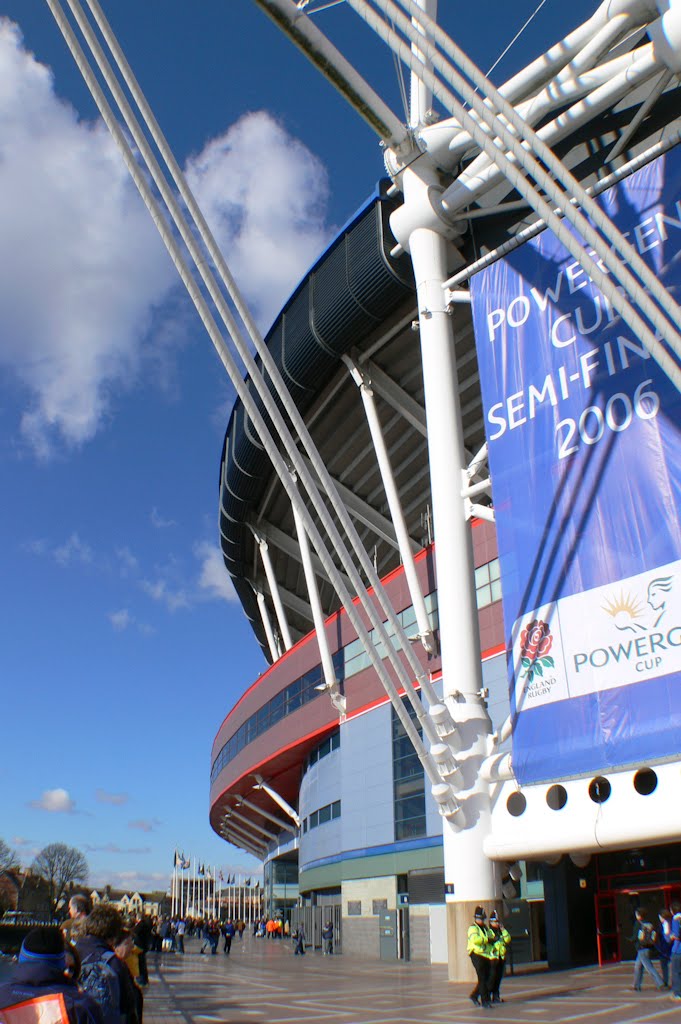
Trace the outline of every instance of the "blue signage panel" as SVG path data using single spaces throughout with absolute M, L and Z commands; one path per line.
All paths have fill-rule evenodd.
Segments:
M 519 782 L 526 783 L 644 763 L 681 753 L 681 397 L 666 375 L 554 236 L 547 231 L 479 274 L 472 280 L 473 310 L 498 537 L 512 712 L 514 716 L 513 763 Z M 681 146 L 609 189 L 599 202 L 679 302 L 681 298 Z

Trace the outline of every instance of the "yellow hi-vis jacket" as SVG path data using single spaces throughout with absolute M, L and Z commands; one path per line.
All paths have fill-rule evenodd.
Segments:
M 490 959 L 495 958 L 492 949 L 492 942 L 494 937 L 490 929 L 485 926 L 474 924 L 468 928 L 467 939 L 467 951 L 469 955 L 474 953 Z
M 492 928 L 492 954 L 495 959 L 505 959 L 506 955 L 507 949 L 511 942 L 511 937 L 508 931 L 501 925 L 498 930 Z

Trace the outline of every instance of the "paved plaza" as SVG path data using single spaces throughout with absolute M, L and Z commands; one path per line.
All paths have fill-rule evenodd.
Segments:
M 431 1024 L 493 1020 L 497 1024 L 545 1024 L 592 1022 L 599 1024 L 643 1024 L 647 1022 L 681 1022 L 681 1003 L 671 1003 L 667 990 L 657 993 L 649 986 L 640 993 L 632 991 L 632 964 L 592 967 L 560 972 L 535 971 L 505 978 L 502 994 L 506 1000 L 488 1011 L 473 1007 L 467 996 L 471 986 L 448 983 L 445 968 L 406 963 L 370 962 L 346 955 L 327 957 L 310 951 L 304 958 L 294 957 L 290 941 L 257 940 L 245 935 L 242 944 L 235 940 L 231 954 L 199 955 L 200 943 L 195 939 L 187 941 L 187 954 L 150 954 L 150 984 L 145 993 L 145 1024 L 256 1024 L 260 1021 L 276 1024 Z

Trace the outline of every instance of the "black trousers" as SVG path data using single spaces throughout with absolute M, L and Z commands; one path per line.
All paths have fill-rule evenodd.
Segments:
M 492 961 L 488 958 L 475 953 L 471 953 L 470 958 L 477 975 L 477 984 L 469 996 L 473 999 L 480 999 L 482 1005 L 489 1005 L 490 1001 L 490 981 Z
M 489 987 L 491 996 L 499 998 L 500 987 L 503 977 L 505 969 L 505 959 L 501 958 L 497 958 L 491 962 L 490 983 Z

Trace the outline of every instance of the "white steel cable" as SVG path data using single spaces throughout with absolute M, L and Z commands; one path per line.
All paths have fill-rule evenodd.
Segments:
M 547 0 L 540 0 L 540 2 L 531 15 L 527 19 L 499 56 L 490 67 L 486 73 L 487 78 L 496 68 L 537 15 L 544 5 L 546 4 Z
M 344 606 L 349 620 L 363 644 L 367 654 L 432 784 L 441 786 L 442 780 L 435 762 L 423 743 L 391 680 L 315 525 L 290 476 L 289 469 L 279 452 L 272 435 L 232 356 L 203 296 L 155 199 L 146 177 L 142 172 L 62 9 L 59 0 L 46 0 L 48 5 L 105 122 L 120 149 L 129 171 L 196 308 L 245 409 L 263 443 L 292 504 L 296 506 L 325 570 Z M 226 315 L 233 342 L 238 334 L 238 327 L 225 305 L 221 315 Z M 389 653 L 394 649 L 379 620 L 376 628 Z M 426 716 L 420 719 L 426 733 L 432 727 Z
M 500 259 L 529 240 L 547 229 L 546 221 L 539 219 L 520 231 L 494 250 L 487 253 L 455 274 L 444 283 L 445 288 L 454 288 L 469 280 L 473 276 Z M 636 171 L 681 142 L 681 128 L 675 134 L 659 142 L 589 188 L 590 195 L 599 195 L 618 182 Z M 560 215 L 560 210 L 554 211 Z
M 681 337 L 676 328 L 681 322 L 681 309 L 640 255 L 550 148 L 485 77 L 471 60 L 432 19 L 423 13 L 422 19 L 432 37 L 453 60 L 474 85 L 483 90 L 497 115 L 490 121 L 490 109 L 458 72 L 431 47 L 426 36 L 421 45 L 428 59 L 464 99 L 469 98 L 477 111 L 548 197 L 560 204 L 565 195 L 556 186 L 552 175 L 564 185 L 568 197 L 574 197 L 593 223 L 577 207 L 571 206 L 566 212 L 566 217 L 592 247 L 611 273 L 617 278 L 678 357 L 681 353 Z M 415 34 L 410 21 L 403 15 L 398 19 L 395 9 L 398 3 L 413 16 L 420 10 L 414 0 L 372 0 L 388 17 L 402 25 L 404 34 L 413 42 Z M 628 266 L 632 267 L 645 287 L 653 295 L 668 317 L 668 322 L 630 272 Z M 369 9 L 367 0 L 348 0 L 355 10 Z M 623 258 L 624 265 L 609 246 L 603 246 L 599 230 Z M 657 339 L 647 328 L 646 335 L 658 349 Z M 528 149 L 517 145 L 518 138 L 525 139 Z M 542 168 L 534 154 L 540 158 L 548 170 Z M 499 161 L 499 151 L 496 147 L 495 160 Z M 421 70 L 429 76 L 428 69 L 422 66 Z
M 267 373 L 271 380 L 325 490 L 333 502 L 335 512 L 348 536 L 380 604 L 404 651 L 410 666 L 429 703 L 440 703 L 427 674 L 414 656 L 407 637 L 349 515 L 337 494 L 336 488 L 288 391 L 279 371 L 239 290 L 200 209 L 97 0 L 86 0 L 96 22 L 142 115 L 152 137 L 189 212 Z M 305 468 L 296 463 L 297 448 L 281 418 L 278 407 L 266 385 L 262 383 L 262 374 L 238 331 L 233 337 L 233 342 L 266 407 L 285 443 L 290 457 L 315 506 L 336 548 L 346 551 L 344 544 L 321 502 Z M 135 139 L 179 229 L 183 218 L 147 143 L 112 74 L 107 74 L 107 83 L 114 94 Z M 222 316 L 224 299 L 198 249 L 195 261 Z M 348 573 L 359 595 L 365 589 L 358 575 Z M 188 247 L 194 247 L 195 237 L 185 227 L 183 237 Z M 402 681 L 409 693 L 414 684 L 405 673 Z M 83 32 L 90 27 L 83 16 L 79 23 Z M 370 601 L 366 611 L 372 617 L 373 605 Z M 74 14 L 78 11 L 78 0 L 73 0 Z M 100 49 L 99 57 L 106 66 L 106 60 Z M 377 628 L 381 634 L 380 619 Z
M 551 176 L 542 170 L 517 136 L 508 129 L 502 117 L 495 115 L 491 126 L 516 159 L 516 164 L 486 133 L 456 97 L 426 68 L 412 57 L 410 48 L 400 40 L 394 40 L 391 28 L 362 0 L 346 0 L 356 11 L 433 91 L 456 117 L 461 119 L 483 151 L 502 168 L 508 180 L 540 215 L 645 346 L 677 388 L 681 391 L 681 367 L 669 354 L 650 328 L 608 275 L 608 271 L 635 295 L 637 303 L 677 356 L 681 347 L 681 336 L 645 292 L 642 286 L 616 257 L 584 215 L 570 203 L 569 194 L 556 187 Z M 443 62 L 438 53 L 428 53 L 428 58 L 449 79 L 483 119 L 489 119 L 490 111 L 459 74 L 448 66 L 442 71 Z M 541 188 L 558 206 L 607 268 L 604 272 L 597 262 L 554 212 L 552 208 L 520 170 L 528 164 L 537 165 L 531 173 Z M 662 304 L 671 309 L 679 308 L 646 267 L 646 278 L 651 278 L 656 299 L 662 292 Z M 389 8 L 389 17 L 396 18 L 393 4 L 374 0 L 379 6 Z M 596 206 L 598 216 L 593 219 L 600 224 L 609 218 Z M 575 197 L 581 205 L 583 195 L 592 203 L 581 185 Z M 623 241 L 619 247 L 624 255 L 632 247 Z M 409 36 L 409 23 L 404 19 L 404 30 Z M 537 139 L 537 147 L 548 148 Z M 424 38 L 420 48 L 428 49 Z M 643 263 L 637 256 L 631 263 Z
M 562 112 L 555 118 L 538 129 L 538 137 L 548 144 L 555 145 L 576 129 L 609 108 L 628 89 L 635 89 L 655 77 L 659 70 L 654 58 L 652 46 L 642 47 L 637 60 L 633 62 Z M 467 207 L 482 193 L 488 191 L 505 176 L 499 167 L 481 155 L 472 161 L 445 195 L 446 209 L 452 212 L 464 203 Z

